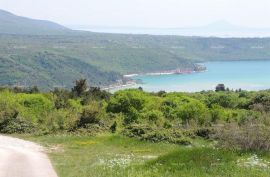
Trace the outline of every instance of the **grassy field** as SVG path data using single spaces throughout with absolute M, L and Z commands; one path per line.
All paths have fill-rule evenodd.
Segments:
M 173 176 L 194 177 L 222 176 L 249 177 L 265 177 L 270 176 L 270 153 L 245 153 L 235 152 L 218 149 L 213 148 L 209 142 L 201 141 L 196 140 L 193 146 L 182 146 L 171 144 L 145 142 L 117 135 L 104 134 L 96 137 L 82 136 L 57 135 L 22 137 L 42 144 L 48 149 L 48 153 L 59 176 L 60 177 L 105 177 L 112 176 L 149 177 L 154 176 L 159 177 L 164 176 L 169 177 Z

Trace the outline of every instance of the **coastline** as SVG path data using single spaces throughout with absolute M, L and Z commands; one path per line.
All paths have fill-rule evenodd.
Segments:
M 206 72 L 207 70 L 207 68 L 203 65 L 205 64 L 197 63 L 195 65 L 194 63 L 194 68 L 178 68 L 171 70 L 166 70 L 157 72 L 141 73 L 135 73 L 131 74 L 123 75 L 124 78 L 130 78 L 138 76 L 146 76 L 151 75 L 149 76 L 158 75 L 165 75 L 182 74 L 190 74 L 198 72 Z
M 203 65 L 201 64 L 197 64 L 195 68 L 196 69 L 177 69 L 164 71 L 147 73 L 136 73 L 124 75 L 123 76 L 124 79 L 126 79 L 128 80 L 123 83 L 123 80 L 118 82 L 117 83 L 104 88 L 103 89 L 103 90 L 110 91 L 115 90 L 119 90 L 127 87 L 128 88 L 138 86 L 144 83 L 138 83 L 140 82 L 136 79 L 134 79 L 134 77 L 143 76 L 150 76 L 169 75 L 180 75 L 197 73 L 202 72 L 207 72 L 207 68 Z
M 107 91 L 108 91 L 120 89 L 127 87 L 135 86 L 139 84 L 138 83 L 134 81 L 134 83 L 131 83 L 119 85 L 112 85 L 101 89 Z

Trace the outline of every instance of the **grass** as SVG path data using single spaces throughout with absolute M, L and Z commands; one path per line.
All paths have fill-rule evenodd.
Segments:
M 270 167 L 268 163 L 270 159 L 270 153 L 261 153 L 257 154 L 261 164 L 265 162 L 267 166 L 260 166 L 254 162 L 250 165 L 245 165 L 245 162 L 255 153 L 242 153 L 212 148 L 207 142 L 198 141 L 196 146 L 180 146 L 172 144 L 143 142 L 138 140 L 117 135 L 104 134 L 96 137 L 82 136 L 56 135 L 24 137 L 24 138 L 41 143 L 48 148 L 48 153 L 59 176 L 60 177 L 106 177 L 111 176 L 115 177 L 119 176 L 142 177 L 160 177 L 164 176 L 169 177 L 208 177 L 212 176 L 217 177 L 221 176 L 224 177 L 265 177 L 270 176 Z

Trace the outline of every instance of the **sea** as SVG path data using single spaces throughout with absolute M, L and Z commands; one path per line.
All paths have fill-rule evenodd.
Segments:
M 140 80 L 143 84 L 132 85 L 134 86 L 123 87 L 120 89 L 135 88 L 142 87 L 144 91 L 154 92 L 161 91 L 172 92 L 176 91 L 183 92 L 196 92 L 206 90 L 215 90 L 215 87 L 219 84 L 225 84 L 226 88 L 237 90 L 235 89 L 239 89 L 253 91 L 261 90 L 270 89 L 270 61 L 224 61 L 220 62 L 209 62 L 203 63 L 207 68 L 207 70 L 203 72 L 196 72 L 189 74 L 182 74 L 160 75 L 146 75 L 136 76 L 132 79 Z

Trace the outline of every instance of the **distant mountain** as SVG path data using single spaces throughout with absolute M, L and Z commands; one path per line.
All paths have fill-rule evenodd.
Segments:
M 254 28 L 237 26 L 229 23 L 229 22 L 222 20 L 203 26 L 192 27 L 180 28 L 155 28 L 133 27 L 119 27 L 89 26 L 75 25 L 71 25 L 70 28 L 76 30 L 82 30 L 96 32 L 111 33 L 134 34 L 139 34 L 162 35 L 168 35 L 189 36 L 212 37 L 270 37 L 270 28 Z
M 199 27 L 181 28 L 173 29 L 176 31 L 184 35 L 193 36 L 201 36 L 208 37 L 212 36 L 219 37 L 270 37 L 270 29 L 264 28 L 256 28 L 246 27 L 234 25 L 226 21 L 222 20 L 215 22 L 208 25 Z
M 6 11 L 0 9 L 0 34 L 16 34 L 37 35 L 48 35 L 53 34 L 51 35 L 62 34 L 66 34 L 72 32 L 72 30 L 53 22 L 41 20 L 36 20 L 24 17 L 18 16 Z

